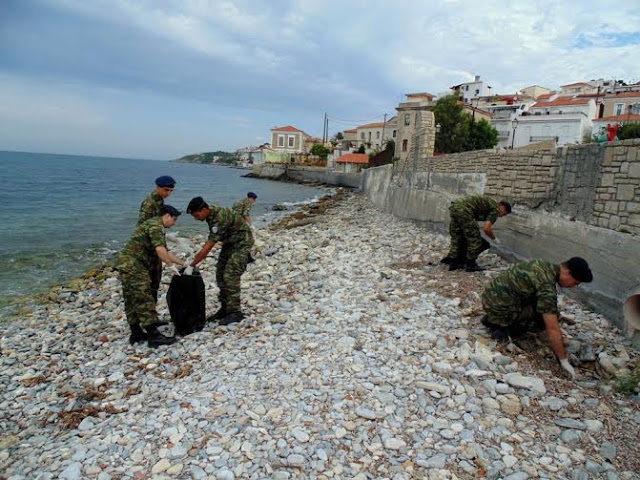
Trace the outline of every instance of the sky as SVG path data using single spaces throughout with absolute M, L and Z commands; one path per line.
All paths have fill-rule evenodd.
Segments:
M 322 137 L 325 112 L 329 117 L 329 134 L 392 116 L 407 92 L 443 93 L 453 85 L 470 81 L 479 74 L 498 94 L 507 94 L 535 84 L 552 89 L 574 82 L 601 78 L 640 82 L 640 1 L 544 0 L 429 0 L 296 0 L 0 0 L 0 150 L 7 150 L 158 159 L 171 159 L 197 152 L 234 149 L 268 142 L 271 128 L 292 125 L 314 136 Z

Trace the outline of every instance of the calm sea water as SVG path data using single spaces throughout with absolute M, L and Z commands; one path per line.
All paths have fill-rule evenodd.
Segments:
M 195 196 L 202 196 L 212 203 L 229 206 L 246 195 L 247 191 L 255 191 L 259 197 L 251 213 L 257 223 L 269 221 L 276 215 L 270 208 L 277 203 L 293 204 L 307 202 L 326 194 L 326 190 L 294 184 L 241 177 L 249 171 L 229 167 L 175 163 L 160 161 L 10 152 L 0 152 L 0 164 L 3 186 L 0 190 L 0 258 L 0 315 L 8 313 L 8 306 L 16 297 L 46 291 L 50 286 L 63 283 L 79 276 L 88 269 L 102 264 L 126 243 L 135 226 L 140 203 L 154 188 L 154 179 L 161 175 L 171 175 L 178 183 L 174 193 L 165 201 L 185 212 L 188 201 Z M 184 213 L 172 231 L 180 234 L 205 233 L 204 225 Z

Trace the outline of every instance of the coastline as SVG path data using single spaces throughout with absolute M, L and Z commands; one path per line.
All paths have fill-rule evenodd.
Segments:
M 0 361 L 1 455 L 7 477 L 22 480 L 41 473 L 45 479 L 116 478 L 125 474 L 137 478 L 309 478 L 473 478 L 480 473 L 517 478 L 572 474 L 577 471 L 610 471 L 622 479 L 634 479 L 640 457 L 632 426 L 640 423 L 637 403 L 613 390 L 613 383 L 584 363 L 575 383 L 566 378 L 542 341 L 509 348 L 490 339 L 478 325 L 479 293 L 490 277 L 508 266 L 495 255 L 484 253 L 481 260 L 490 270 L 479 274 L 450 273 L 438 264 L 448 239 L 376 209 L 361 195 L 342 190 L 256 234 L 259 253 L 242 279 L 244 322 L 227 328 L 208 324 L 203 332 L 181 338 L 177 344 L 155 350 L 128 344 L 118 279 L 109 271 L 87 279 L 75 296 L 41 305 L 30 315 L 4 326 Z M 602 317 L 561 296 L 561 309 L 576 322 L 565 327 L 569 341 L 593 345 L 621 365 L 625 340 Z M 216 310 L 215 261 L 212 257 L 201 268 L 207 287 L 207 311 Z M 627 366 L 638 360 L 636 353 L 627 352 Z M 166 315 L 166 303 L 162 294 L 158 311 Z M 196 248 L 204 235 L 191 239 Z M 166 292 L 168 275 L 160 287 Z

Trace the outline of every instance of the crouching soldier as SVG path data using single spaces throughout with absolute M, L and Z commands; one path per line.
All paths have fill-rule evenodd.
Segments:
M 191 262 L 185 273 L 190 274 L 193 267 L 205 259 L 217 242 L 223 242 L 216 268 L 216 281 L 219 288 L 219 298 L 221 306 L 218 312 L 208 317 L 208 321 L 218 320 L 219 325 L 226 325 L 241 321 L 244 317 L 241 311 L 240 293 L 241 285 L 241 277 L 246 269 L 250 251 L 254 242 L 251 229 L 242 216 L 227 208 L 207 204 L 202 197 L 194 197 L 188 205 L 187 212 L 199 221 L 206 221 L 209 229 L 209 235 L 207 241 Z
M 470 195 L 451 202 L 450 209 L 450 223 L 449 227 L 450 237 L 450 249 L 448 255 L 442 259 L 441 263 L 450 264 L 449 270 L 457 270 L 463 268 L 468 272 L 483 270 L 477 265 L 476 260 L 481 251 L 489 246 L 486 242 L 484 248 L 477 221 L 485 221 L 483 228 L 484 233 L 491 239 L 496 240 L 491 228 L 497 219 L 511 213 L 511 205 L 505 201 L 498 202 L 485 195 Z
M 556 285 L 566 288 L 572 288 L 583 282 L 587 283 L 592 281 L 593 277 L 587 262 L 579 257 L 574 257 L 558 265 L 544 260 L 533 260 L 516 264 L 500 274 L 487 286 L 482 296 L 482 301 L 485 312 L 482 322 L 496 338 L 504 338 L 521 335 L 527 332 L 539 332 L 546 329 L 550 344 L 562 367 L 574 378 L 575 372 L 568 360 L 559 323 Z
M 131 335 L 129 340 L 131 344 L 146 340 L 150 348 L 173 343 L 176 339 L 162 335 L 157 329 L 156 299 L 153 282 L 156 267 L 160 260 L 173 269 L 175 273 L 179 273 L 174 264 L 185 265 L 184 261 L 180 259 L 167 250 L 164 229 L 172 228 L 181 212 L 169 205 L 162 205 L 162 216 L 154 217 L 143 222 L 137 227 L 128 243 L 120 254 L 117 265 L 121 280 L 125 307 L 125 314 L 131 329 Z

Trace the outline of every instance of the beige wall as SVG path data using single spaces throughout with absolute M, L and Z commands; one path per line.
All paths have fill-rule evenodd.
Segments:
M 604 109 L 603 112 L 603 117 L 618 115 L 616 112 L 617 106 L 619 104 L 623 104 L 622 113 L 620 114 L 625 115 L 629 113 L 629 105 L 640 104 L 640 91 L 637 97 L 605 97 L 603 100 Z
M 304 135 L 300 132 L 272 131 L 271 134 L 271 147 L 275 150 L 279 151 L 296 152 L 304 152 L 303 139 Z M 284 136 L 284 146 L 280 146 L 279 141 L 280 136 Z M 293 146 L 290 146 L 289 141 L 290 136 L 293 138 Z
M 396 109 L 398 113 L 396 122 L 397 126 L 397 135 L 395 141 L 396 145 L 395 150 L 395 156 L 401 160 L 406 161 L 411 157 L 412 163 L 421 161 L 433 155 L 435 138 L 435 132 L 434 113 L 427 109 L 432 105 L 427 102 L 406 102 L 399 105 Z

